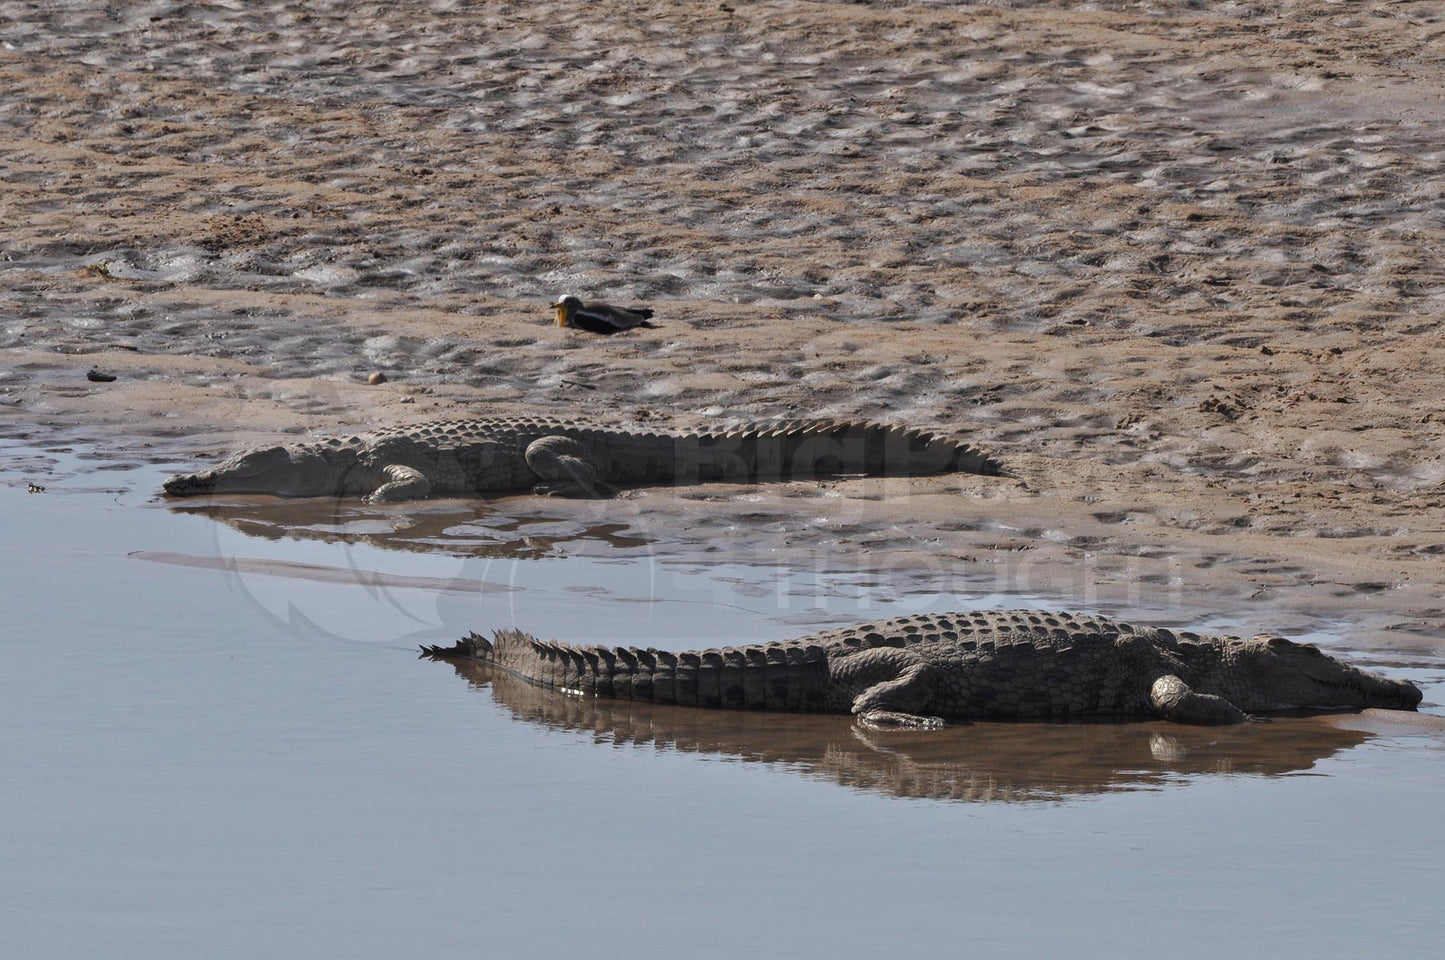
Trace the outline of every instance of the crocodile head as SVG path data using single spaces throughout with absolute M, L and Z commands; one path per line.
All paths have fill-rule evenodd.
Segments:
M 1420 690 L 1412 683 L 1371 673 L 1335 659 L 1313 645 L 1294 642 L 1279 636 L 1259 636 L 1246 640 L 1235 641 L 1228 656 L 1233 665 L 1229 672 L 1239 689 L 1235 696 L 1225 695 L 1245 711 L 1286 710 L 1300 708 L 1376 708 L 1414 710 L 1423 697 Z
M 339 469 L 318 451 L 304 446 L 271 446 L 236 454 L 210 469 L 170 477 L 163 484 L 166 494 L 182 497 L 207 494 L 260 493 L 286 497 L 322 496 L 338 493 L 341 479 Z

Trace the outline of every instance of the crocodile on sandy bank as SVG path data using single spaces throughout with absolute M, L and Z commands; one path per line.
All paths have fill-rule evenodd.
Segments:
M 619 486 L 814 478 L 842 474 L 909 476 L 954 471 L 999 475 L 999 462 L 969 445 L 929 432 L 865 422 L 780 420 L 686 433 L 644 432 L 541 417 L 515 417 L 432 422 L 386 428 L 372 433 L 255 449 L 235 455 L 211 469 L 170 477 L 163 487 L 173 497 L 215 493 L 261 493 L 292 497 L 321 496 L 364 496 L 371 501 L 397 501 L 443 495 L 484 496 L 523 492 L 589 497 L 614 496 Z
M 1422 695 L 1413 684 L 1367 672 L 1323 654 L 1317 647 L 1267 635 L 1248 638 L 1203 635 L 1138 626 L 1101 617 L 1027 611 L 980 611 L 905 617 L 823 632 L 787 642 L 680 653 L 545 642 L 515 630 L 498 631 L 491 642 L 474 632 L 451 647 L 423 646 L 421 655 L 435 659 L 485 661 L 537 684 L 574 694 L 691 706 L 853 714 L 870 726 L 938 727 L 947 719 L 1069 719 L 1093 716 L 1128 716 L 1204 724 L 1242 722 L 1250 714 L 1310 708 L 1360 708 L 1415 709 Z

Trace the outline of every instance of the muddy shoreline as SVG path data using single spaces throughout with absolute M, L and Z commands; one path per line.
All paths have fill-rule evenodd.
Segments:
M 441 417 L 546 412 L 656 428 L 773 416 L 858 416 L 952 432 L 999 454 L 1016 476 L 633 491 L 614 504 L 506 505 L 585 520 L 619 516 L 681 555 L 881 567 L 1058 596 L 1062 605 L 1176 606 L 1285 630 L 1329 619 L 1354 624 L 1361 648 L 1438 653 L 1445 630 L 1445 262 L 1445 179 L 1439 172 L 1445 64 L 1430 43 L 1445 27 L 1430 4 L 1256 4 L 1154 17 L 1131 5 L 637 4 L 598 20 L 590 3 L 329 5 L 281 2 L 228 9 L 153 2 L 107 14 L 75 2 L 26 11 L 4 26 L 0 70 L 13 94 L 0 109 L 6 189 L 0 199 L 0 435 L 90 446 L 103 457 L 188 465 L 255 442 Z M 661 327 L 606 341 L 550 326 L 546 303 L 569 291 L 652 303 Z

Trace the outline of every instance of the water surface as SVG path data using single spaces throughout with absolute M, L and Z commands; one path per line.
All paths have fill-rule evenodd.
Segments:
M 270 538 L 155 499 L 159 470 L 2 448 L 0 584 L 6 612 L 0 692 L 0 844 L 0 950 L 7 956 L 618 956 L 868 956 L 964 950 L 985 955 L 1133 954 L 1301 956 L 1441 949 L 1437 872 L 1445 851 L 1437 820 L 1445 740 L 1430 727 L 1348 729 L 1314 718 L 1209 730 L 1154 724 L 976 724 L 929 736 L 864 734 L 845 718 L 723 713 L 561 699 L 481 671 L 416 660 L 415 647 L 477 627 L 519 625 L 540 635 L 672 647 L 781 638 L 849 620 L 980 604 L 1067 603 L 1067 598 L 964 597 L 862 571 L 785 569 L 680 561 L 633 531 L 522 524 L 474 509 L 472 539 L 516 543 L 459 557 L 456 542 L 429 549 L 294 535 L 283 522 Z M 1387 668 L 1423 682 L 1429 704 L 1443 700 L 1440 661 L 1415 659 Z M 1347 626 L 1317 639 L 1338 651 L 1349 646 Z M 418 508 L 419 518 L 462 508 L 444 504 Z M 338 524 L 378 523 L 340 511 Z

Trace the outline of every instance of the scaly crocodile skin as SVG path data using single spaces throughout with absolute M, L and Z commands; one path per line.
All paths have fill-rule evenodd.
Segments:
M 1194 723 L 1239 722 L 1251 713 L 1308 708 L 1415 708 L 1422 696 L 1414 684 L 1366 672 L 1321 653 L 1316 647 L 1274 636 L 1224 637 L 1140 627 L 1102 617 L 1031 611 L 981 611 L 918 615 L 823 632 L 787 642 L 679 653 L 629 647 L 578 646 L 544 641 L 514 630 L 499 631 L 490 642 L 475 632 L 452 647 L 423 647 L 424 657 L 484 661 L 539 684 L 574 694 L 692 706 L 854 714 L 871 725 L 941 726 L 945 719 L 1068 719 L 1092 716 L 1152 717 Z
M 374 500 L 400 500 L 439 495 L 487 496 L 528 491 L 592 497 L 612 495 L 620 485 L 804 479 L 840 474 L 907 476 L 952 471 L 999 474 L 999 462 L 969 445 L 936 434 L 873 423 L 829 420 L 760 422 L 731 429 L 681 433 L 642 432 L 539 417 L 444 421 L 392 427 L 361 435 L 261 448 L 237 454 L 211 469 L 174 476 L 165 482 L 165 492 L 178 497 L 210 493 L 265 493 L 283 496 L 364 496 Z

